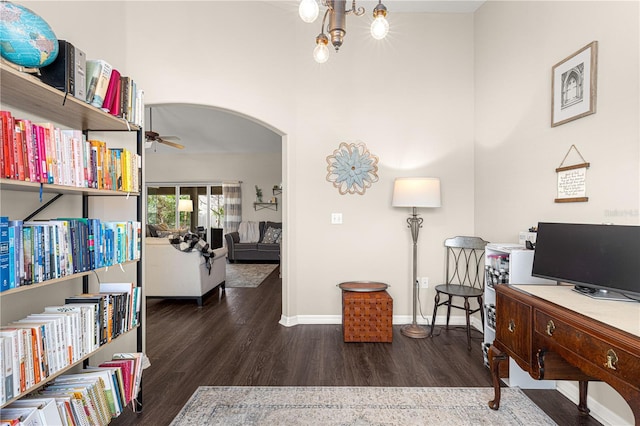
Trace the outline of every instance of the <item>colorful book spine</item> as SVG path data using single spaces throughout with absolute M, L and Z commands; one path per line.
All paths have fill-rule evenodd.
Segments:
M 33 182 L 42 182 L 41 164 L 40 157 L 40 151 L 38 145 L 38 139 L 39 127 L 31 122 L 31 148 L 33 155 L 34 173 L 34 177 Z
M 10 289 L 10 277 L 9 244 L 9 227 L 8 225 L 9 221 L 7 216 L 0 216 L 0 291 L 5 291 Z
M 112 69 L 111 75 L 109 81 L 109 82 L 102 107 L 105 110 L 110 113 L 114 109 L 116 109 L 115 104 L 114 105 L 117 89 L 120 84 L 120 72 L 116 69 Z
M 5 159 L 8 158 L 8 154 L 5 150 L 5 128 L 7 125 L 5 115 L 5 111 L 0 111 L 0 177 L 5 178 Z
M 23 254 L 25 275 L 25 279 L 24 284 L 28 285 L 34 282 L 33 267 L 34 258 L 33 253 L 33 236 L 32 227 L 26 224 L 23 228 Z
M 25 180 L 24 157 L 23 153 L 23 149 L 24 143 L 22 130 L 20 125 L 16 123 L 14 119 L 14 152 L 15 170 L 15 174 L 14 178 L 23 181 Z
M 23 236 L 23 222 L 20 220 L 9 220 L 9 229 L 13 228 L 14 240 L 15 248 L 14 246 L 15 256 L 14 260 L 15 264 L 14 268 L 15 270 L 15 286 L 18 287 L 24 284 L 25 275 L 24 266 Z
M 16 256 L 15 247 L 15 228 L 11 226 L 8 226 L 9 254 L 8 252 L 9 275 L 9 281 L 8 286 L 10 290 L 16 287 L 16 267 L 15 260 Z
M 112 72 L 112 66 L 104 60 L 97 59 L 97 60 L 86 60 L 87 74 L 87 98 L 90 104 L 98 108 L 102 107 L 108 87 Z
M 13 141 L 14 137 L 13 134 L 15 126 L 14 125 L 14 119 L 10 111 L 0 111 L 0 115 L 2 118 L 2 153 L 3 165 L 2 176 L 3 178 L 12 179 L 15 173 L 13 159 Z
M 34 125 L 37 131 L 36 136 L 37 147 L 38 153 L 38 159 L 40 170 L 40 182 L 44 183 L 48 183 L 47 151 L 46 146 L 46 141 L 45 130 L 42 126 L 38 125 Z
M 74 69 L 75 91 L 74 95 L 76 98 L 86 102 L 87 101 L 86 90 L 86 54 L 80 49 L 76 46 L 74 46 L 75 52 L 74 58 L 75 64 Z

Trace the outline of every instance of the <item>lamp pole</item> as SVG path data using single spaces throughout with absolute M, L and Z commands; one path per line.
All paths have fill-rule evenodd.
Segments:
M 423 218 L 418 217 L 417 211 L 417 207 L 413 207 L 412 216 L 407 219 L 407 222 L 411 232 L 413 243 L 413 265 L 412 276 L 413 282 L 413 303 L 412 324 L 403 326 L 401 329 L 401 333 L 406 336 L 412 338 L 425 338 L 428 336 L 428 332 L 426 328 L 417 324 L 417 298 L 418 292 L 417 269 L 417 245 L 419 230 L 422 226 Z

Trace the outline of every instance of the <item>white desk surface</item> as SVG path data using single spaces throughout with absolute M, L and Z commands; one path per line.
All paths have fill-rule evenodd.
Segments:
M 634 335 L 640 337 L 640 303 L 636 302 L 624 302 L 595 299 L 575 292 L 572 285 L 513 285 L 512 287 L 516 288 L 524 292 L 567 308 L 586 316 Z

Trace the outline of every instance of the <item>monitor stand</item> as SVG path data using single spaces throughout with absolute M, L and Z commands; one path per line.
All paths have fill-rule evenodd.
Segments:
M 586 296 L 596 299 L 615 301 L 634 302 L 638 302 L 637 300 L 628 297 L 621 293 L 604 289 L 598 289 L 576 285 L 573 289 L 575 291 Z

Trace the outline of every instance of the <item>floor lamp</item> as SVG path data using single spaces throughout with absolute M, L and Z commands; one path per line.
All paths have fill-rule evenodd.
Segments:
M 178 208 L 179 216 L 180 214 L 179 221 L 179 229 L 182 225 L 181 220 L 181 213 L 184 212 L 193 212 L 193 201 L 189 199 L 180 199 L 179 201 Z
M 418 217 L 417 208 L 421 207 L 432 208 L 441 206 L 440 185 L 440 180 L 437 178 L 395 178 L 392 207 L 412 207 L 412 215 L 407 219 L 408 227 L 410 228 L 413 241 L 413 271 L 412 275 L 413 301 L 412 324 L 403 326 L 400 331 L 405 336 L 413 338 L 425 338 L 429 334 L 427 328 L 417 324 L 417 300 L 419 284 L 417 278 L 417 245 L 419 230 L 422 226 L 423 219 Z

